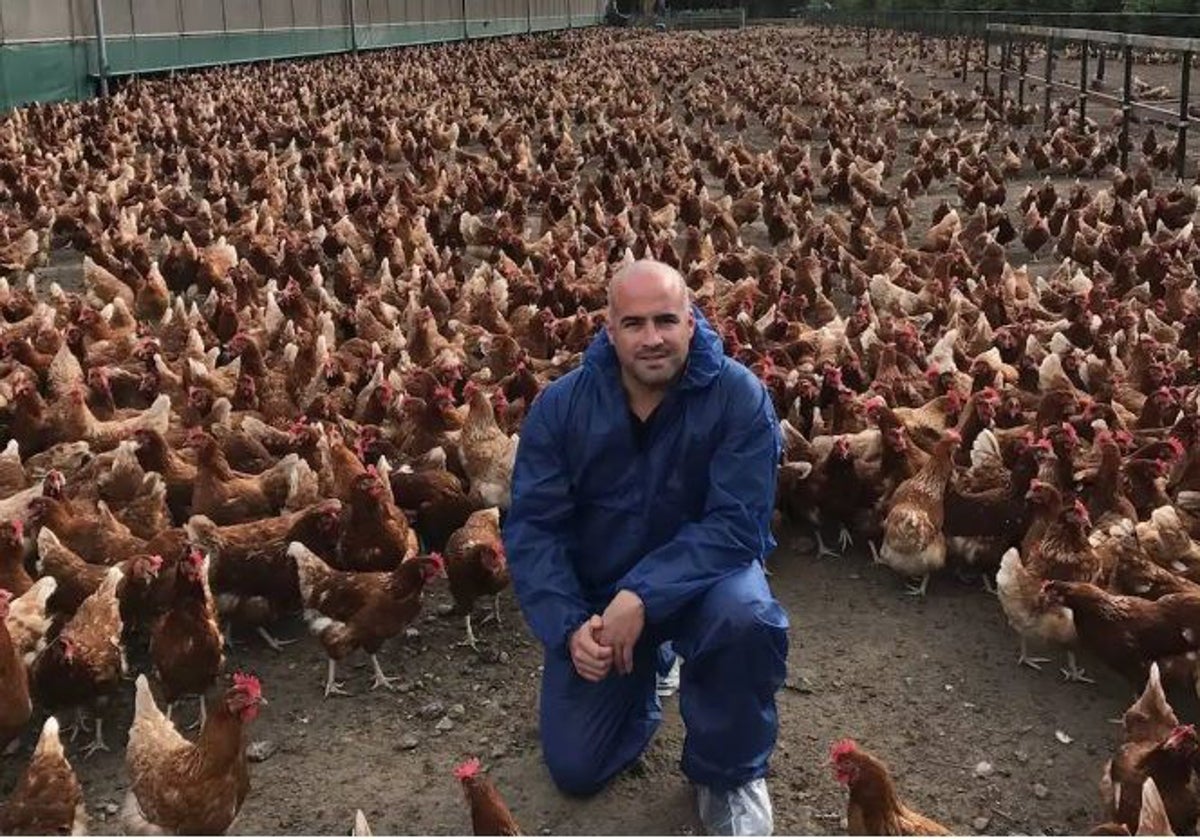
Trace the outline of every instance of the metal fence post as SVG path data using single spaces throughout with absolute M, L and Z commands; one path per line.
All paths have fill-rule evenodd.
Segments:
M 567 7 L 568 29 L 573 28 L 573 17 L 572 0 L 567 0 Z
M 1099 82 L 1103 81 L 1105 77 L 1106 51 L 1107 51 L 1104 44 L 1099 45 L 1096 70 L 1095 80 Z
M 353 54 L 357 55 L 359 50 L 357 33 L 356 14 L 355 4 L 357 0 L 348 0 L 349 21 L 351 38 L 351 49 Z
M 961 72 L 960 77 L 963 82 L 966 82 L 968 71 L 968 58 L 970 39 L 970 35 L 963 35 L 961 62 Z
M 986 96 L 988 88 L 988 82 L 990 58 L 990 32 L 985 26 L 982 39 L 983 58 L 982 77 L 982 85 L 984 97 Z
M 532 0 L 526 0 L 527 24 L 527 34 L 532 34 Z
M 1019 64 L 1018 93 L 1018 108 L 1023 110 L 1025 103 L 1025 95 L 1028 53 L 1027 55 L 1027 41 L 1020 41 Z
M 999 79 L 999 102 L 1001 111 L 1003 111 L 1003 104 L 1007 94 L 1009 57 L 1012 43 L 1007 34 L 1001 44 L 1000 56 Z
M 223 42 L 225 46 L 225 57 L 228 61 L 230 52 L 229 41 L 228 11 L 227 9 L 226 0 L 221 0 L 221 29 L 223 37 Z
M 1131 45 L 1126 44 L 1123 49 L 1124 57 L 1124 64 L 1122 98 L 1122 123 L 1119 142 L 1120 148 L 1120 165 L 1123 170 L 1127 169 L 1129 148 L 1129 129 L 1132 113 L 1131 95 L 1132 83 L 1133 58 Z
M 1185 50 L 1182 54 L 1182 62 L 1180 92 L 1180 108 L 1177 145 L 1177 172 L 1179 179 L 1184 177 L 1186 161 L 1186 147 L 1189 116 L 1190 78 L 1191 64 L 1193 53 Z
M 100 92 L 101 97 L 107 97 L 109 92 L 108 81 L 108 64 L 102 5 L 102 0 L 94 0 L 94 12 L 96 32 L 98 69 Z
M 1049 35 L 1046 39 L 1046 47 L 1044 105 L 1043 125 L 1044 129 L 1048 129 L 1050 118 L 1054 48 L 1054 37 Z
M 1084 40 L 1082 47 L 1080 69 L 1080 87 L 1078 99 L 1078 107 L 1079 113 L 1078 124 L 1079 130 L 1082 134 L 1085 130 L 1086 108 L 1088 96 L 1088 42 Z

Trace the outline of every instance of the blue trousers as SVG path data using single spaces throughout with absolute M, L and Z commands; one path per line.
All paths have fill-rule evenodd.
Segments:
M 661 721 L 661 706 L 655 692 L 660 644 L 669 640 L 682 658 L 680 708 L 686 731 L 681 768 L 691 781 L 725 791 L 764 776 L 779 732 L 775 696 L 785 679 L 788 644 L 786 613 L 771 594 L 761 565 L 757 563 L 719 582 L 661 626 L 647 626 L 635 650 L 633 674 L 622 676 L 614 672 L 596 684 L 579 677 L 566 651 L 546 651 L 539 725 L 544 758 L 555 784 L 566 793 L 589 796 L 642 754 Z

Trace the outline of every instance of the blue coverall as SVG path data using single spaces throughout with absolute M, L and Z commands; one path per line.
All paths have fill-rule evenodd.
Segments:
M 682 658 L 680 709 L 687 730 L 681 767 L 691 781 L 724 791 L 765 776 L 778 731 L 775 695 L 786 677 L 787 615 L 771 594 L 762 563 L 776 544 L 769 530 L 782 440 L 766 389 L 746 367 L 724 356 L 721 340 L 695 307 L 696 326 L 684 372 L 638 435 L 621 383 L 616 353 L 604 330 L 591 343 L 580 367 L 549 385 L 534 402 L 522 426 L 504 540 L 516 594 L 529 625 L 545 649 L 540 728 L 544 758 L 554 781 L 565 792 L 586 795 L 596 791 L 643 752 L 662 718 L 655 687 L 657 649 L 668 639 Z M 635 649 L 635 673 L 590 683 L 576 673 L 568 651 L 569 636 L 593 614 L 600 614 L 621 588 L 635 592 L 644 601 L 646 627 Z

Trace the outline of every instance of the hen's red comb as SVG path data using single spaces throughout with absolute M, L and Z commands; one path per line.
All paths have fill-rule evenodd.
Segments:
M 835 762 L 844 756 L 852 753 L 858 751 L 858 746 L 854 740 L 850 738 L 845 738 L 835 741 L 832 745 L 830 751 L 830 759 Z
M 454 769 L 454 773 L 456 778 L 460 781 L 464 781 L 475 778 L 481 770 L 481 763 L 478 758 L 472 757 Z
M 256 699 L 262 697 L 261 684 L 259 680 L 256 676 L 237 671 L 232 678 L 233 686 L 245 692 L 251 697 Z

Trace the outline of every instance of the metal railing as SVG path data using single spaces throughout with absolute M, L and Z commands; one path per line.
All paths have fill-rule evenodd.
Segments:
M 667 18 L 667 28 L 685 30 L 743 28 L 746 22 L 746 10 L 742 8 L 710 8 L 706 9 L 698 9 L 671 11 Z
M 799 11 L 798 18 L 816 25 L 859 27 L 912 31 L 930 35 L 982 37 L 990 24 L 1001 24 L 1056 27 L 1171 36 L 1200 37 L 1200 14 L 1003 11 L 979 11 L 940 9 L 882 10 L 810 9 Z
M 1015 48 L 1017 61 L 1015 73 L 1018 83 L 1018 107 L 1024 107 L 1024 90 L 1027 79 L 1044 84 L 1043 126 L 1049 126 L 1051 93 L 1054 88 L 1075 91 L 1078 111 L 1077 116 L 1080 132 L 1085 129 L 1089 99 L 1120 105 L 1122 114 L 1119 147 L 1121 168 L 1128 167 L 1129 125 L 1135 108 L 1161 118 L 1177 132 L 1175 169 L 1180 178 L 1185 176 L 1187 135 L 1190 124 L 1196 121 L 1189 109 L 1191 65 L 1193 57 L 1200 52 L 1200 39 L 1066 28 L 1040 27 L 1004 24 L 989 24 L 983 38 L 982 82 L 984 90 L 988 90 L 989 72 L 999 73 L 999 94 L 1002 102 L 1007 95 L 1008 77 L 1014 74 L 1013 60 Z M 1161 106 L 1164 100 L 1136 101 L 1133 97 L 1133 49 L 1143 49 L 1177 53 L 1181 56 L 1178 106 L 1175 111 Z M 1120 48 L 1123 60 L 1123 83 L 1120 97 L 1096 89 L 1089 75 L 1089 54 L 1093 46 L 1101 58 L 1108 47 Z M 1055 81 L 1055 48 L 1069 43 L 1080 44 L 1079 82 Z M 1045 75 L 1035 75 L 1030 72 L 1027 59 L 1027 47 L 1032 42 L 1041 42 L 1045 49 Z M 999 50 L 998 61 L 993 64 L 990 53 L 994 41 Z

